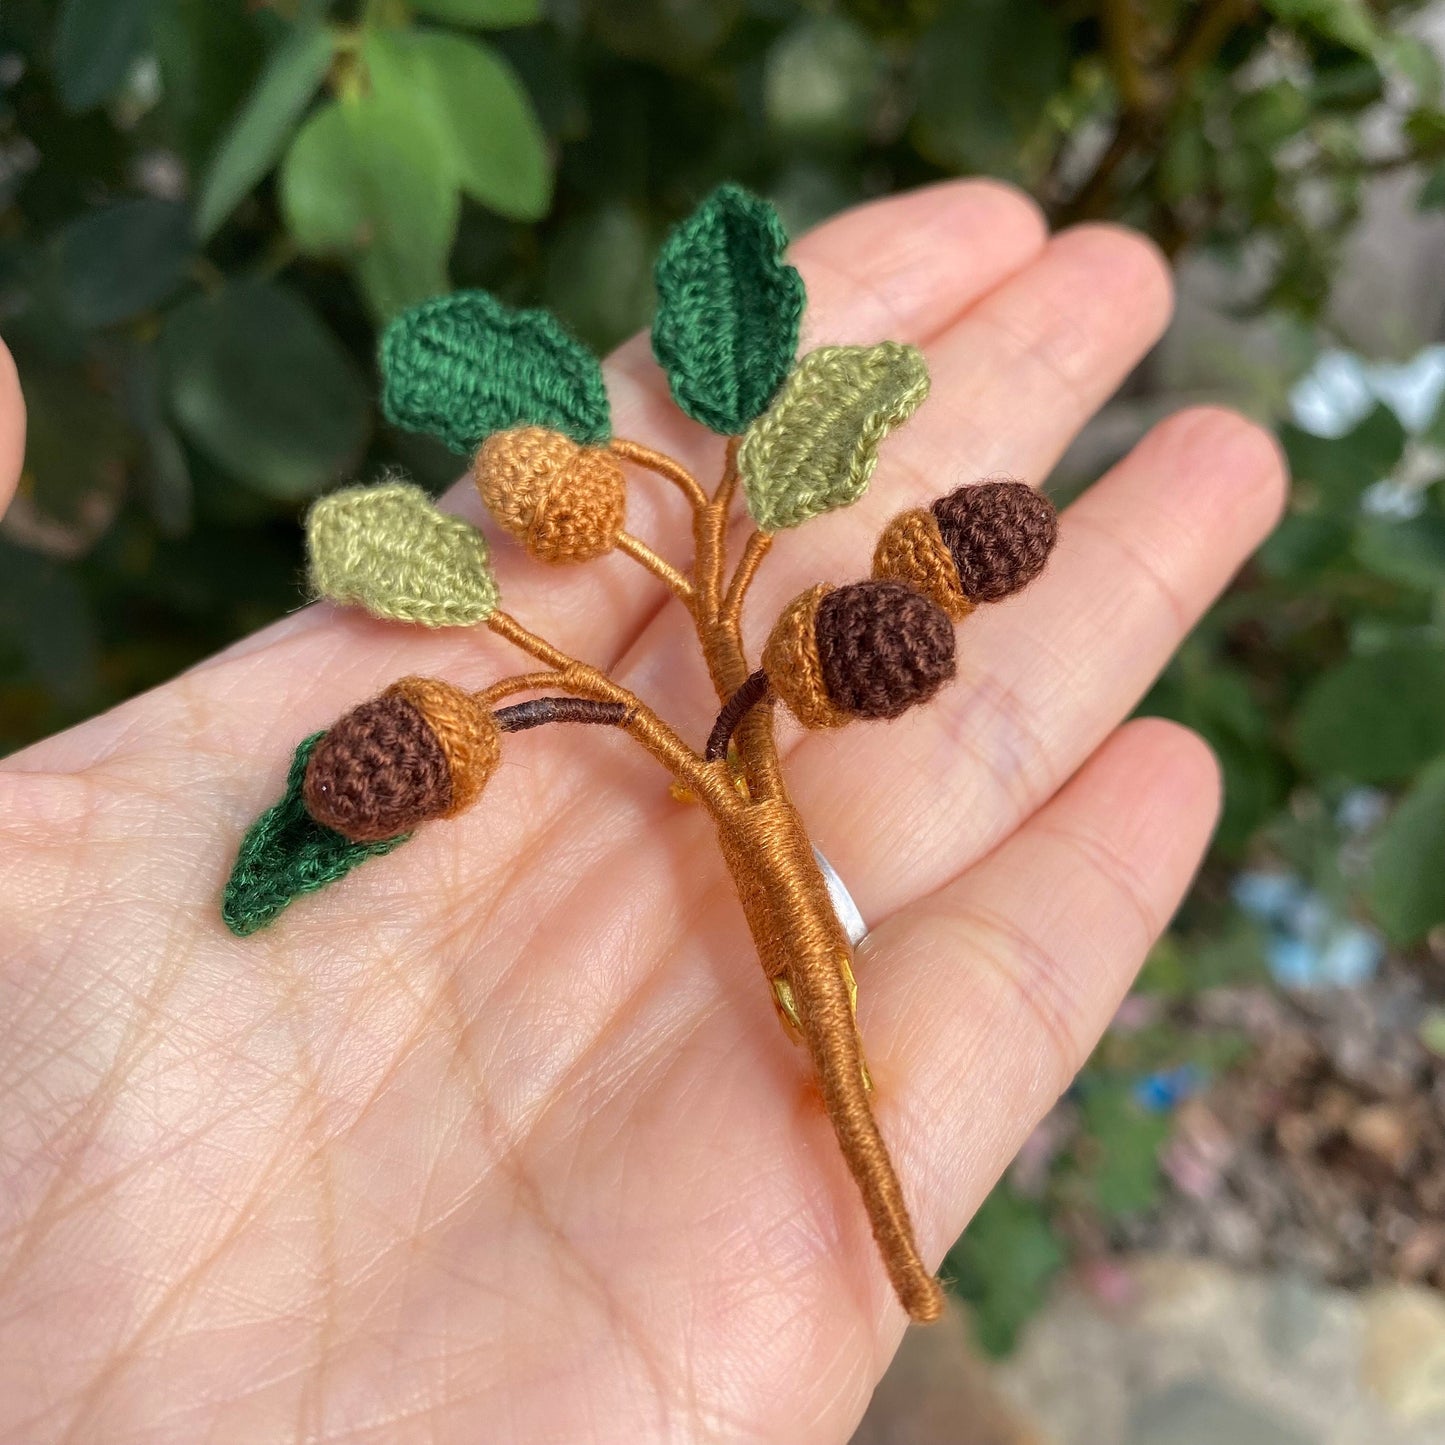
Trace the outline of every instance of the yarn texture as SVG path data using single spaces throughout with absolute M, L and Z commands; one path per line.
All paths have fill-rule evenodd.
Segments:
M 689 416 L 724 436 L 740 433 L 767 407 L 794 363 L 805 296 L 800 274 L 782 259 L 788 239 L 772 206 L 735 185 L 725 184 L 669 234 L 654 267 L 659 306 L 652 330 L 653 352 L 666 373 L 677 405 Z
M 389 686 L 384 695 L 403 698 L 419 712 L 435 737 L 447 764 L 451 794 L 450 804 L 434 816 L 445 818 L 457 816 L 475 803 L 501 761 L 501 729 L 490 711 L 466 690 L 440 680 L 410 675 Z
M 625 516 L 626 481 L 621 462 L 604 448 L 580 446 L 564 434 L 541 427 L 526 427 L 492 434 L 477 451 L 473 472 L 480 497 L 492 516 L 538 560 L 551 563 L 584 562 L 612 550 L 622 530 Z
M 889 432 L 912 415 L 929 393 L 927 364 L 917 347 L 885 341 L 873 346 L 826 346 L 807 353 L 794 368 L 768 411 L 748 428 L 738 453 L 738 465 L 750 511 L 761 529 L 770 532 L 796 526 L 819 514 L 855 502 L 865 491 L 876 465 L 879 446 Z
M 937 520 L 931 509 L 919 508 L 903 512 L 892 519 L 881 534 L 874 553 L 872 572 L 875 579 L 902 583 L 913 587 L 936 604 L 955 622 L 964 620 L 974 609 L 974 604 L 964 593 L 953 557 L 942 537 Z
M 839 710 L 862 719 L 891 719 L 929 699 L 955 675 L 955 639 L 952 624 L 944 612 L 914 588 L 895 582 L 871 581 L 835 588 L 819 601 L 815 625 L 817 651 L 822 679 L 830 700 Z
M 833 590 L 830 584 L 821 583 L 796 597 L 784 608 L 772 630 L 763 651 L 762 667 L 773 689 L 803 726 L 811 730 L 842 727 L 852 720 L 848 712 L 836 704 L 830 696 L 817 643 L 817 620 L 820 606 Z
M 222 919 L 229 930 L 238 936 L 249 936 L 273 921 L 294 898 L 319 890 L 342 877 L 366 859 L 388 853 L 408 840 L 406 834 L 376 842 L 356 843 L 313 820 L 303 801 L 303 787 L 309 758 L 326 734 L 320 731 L 305 739 L 295 750 L 282 798 L 253 822 L 243 838 L 222 898 Z
M 321 499 L 311 507 L 306 524 L 311 586 L 317 595 L 343 604 L 359 606 L 374 616 L 435 627 L 472 625 L 488 619 L 500 601 L 486 543 L 480 532 L 461 519 L 440 512 L 420 488 L 404 482 L 388 482 L 376 486 L 344 489 Z
M 610 437 L 610 410 L 600 365 L 548 312 L 511 309 L 483 291 L 466 291 L 428 301 L 403 313 L 387 327 L 380 345 L 384 413 L 397 426 L 434 435 L 458 453 L 469 454 L 490 433 L 521 425 L 548 426 L 584 443 L 601 443 Z
M 1020 481 L 991 481 L 963 487 L 932 504 L 942 539 L 954 559 L 962 592 L 976 605 L 1001 600 L 1028 585 L 1040 574 L 1057 540 L 1057 513 L 1050 501 Z

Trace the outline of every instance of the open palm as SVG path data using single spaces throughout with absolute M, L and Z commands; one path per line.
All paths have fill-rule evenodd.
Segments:
M 513 736 L 482 805 L 290 909 L 272 929 L 239 941 L 222 928 L 217 901 L 243 828 L 274 798 L 296 742 L 406 672 L 479 687 L 526 663 L 485 630 L 427 633 L 314 606 L 110 714 L 11 758 L 0 771 L 0 1433 L 4 1441 L 845 1441 L 904 1326 L 802 1055 L 780 1030 L 706 816 L 672 796 L 654 763 L 606 728 Z M 1190 625 L 1276 518 L 1284 486 L 1269 437 L 1232 414 L 1203 408 L 1169 419 L 1064 515 L 1055 560 L 1034 588 L 962 625 L 957 684 L 900 722 L 784 739 L 792 795 L 873 927 L 857 961 L 876 1107 L 930 1260 L 936 1261 L 1085 1056 L 1195 869 L 1217 809 L 1217 772 L 1198 740 L 1166 723 L 1120 724 Z M 883 519 L 990 472 L 1039 480 L 1166 323 L 1168 276 L 1145 242 L 1107 227 L 1046 237 L 1030 203 L 1000 186 L 971 181 L 882 201 L 830 222 L 794 247 L 811 295 L 804 344 L 903 339 L 927 351 L 933 397 L 886 449 L 869 499 L 780 540 L 750 599 L 746 631 L 755 644 L 786 599 L 811 582 L 860 577 Z M 624 557 L 552 571 L 497 547 L 506 605 L 531 627 L 614 673 L 699 745 L 716 708 L 685 614 Z M 717 474 L 722 444 L 676 414 L 641 339 L 608 364 L 616 428 Z M 685 563 L 688 522 L 674 493 L 633 476 L 628 528 Z M 24 420 L 11 385 L 0 440 L 13 484 Z

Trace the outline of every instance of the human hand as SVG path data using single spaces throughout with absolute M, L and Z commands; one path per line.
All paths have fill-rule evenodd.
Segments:
M 705 815 L 674 800 L 650 761 L 605 729 L 517 736 L 479 807 L 290 909 L 271 930 L 237 941 L 221 927 L 217 901 L 243 829 L 277 794 L 295 743 L 406 672 L 480 688 L 517 662 L 486 632 L 416 632 L 317 605 L 283 621 L 159 689 L 0 765 L 0 1439 L 30 1442 L 703 1440 L 846 1441 L 904 1326 L 802 1055 L 781 1032 Z M 1218 774 L 1203 744 L 1173 724 L 1121 722 L 1196 618 L 1278 516 L 1284 479 L 1273 442 L 1239 417 L 1205 408 L 1167 420 L 1065 514 L 1053 562 L 1032 589 L 962 625 L 958 683 L 898 723 L 790 738 L 785 765 L 794 799 L 873 927 L 856 960 L 876 1108 L 929 1259 L 937 1260 L 1087 1054 L 1189 881 L 1216 815 Z M 1167 272 L 1145 242 L 1107 227 L 1045 238 L 1032 206 L 1002 186 L 967 181 L 882 201 L 831 221 L 794 247 L 810 293 L 804 342 L 907 340 L 927 350 L 933 396 L 886 448 L 868 499 L 779 542 L 751 597 L 746 629 L 754 648 L 784 601 L 813 580 L 860 577 L 884 519 L 991 472 L 1039 480 L 1166 324 Z M 700 743 L 717 708 L 682 613 L 623 559 L 547 571 L 500 542 L 494 552 L 508 607 L 538 631 L 610 670 Z M 722 445 L 676 414 L 642 338 L 609 363 L 616 428 L 716 474 Z M 674 495 L 633 478 L 628 527 L 685 561 L 686 519 Z M 0 408 L 0 458 L 16 473 L 22 408 L 12 383 Z

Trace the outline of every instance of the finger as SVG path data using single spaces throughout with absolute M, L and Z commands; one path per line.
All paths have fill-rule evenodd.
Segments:
M 789 779 L 821 846 L 847 880 L 867 918 L 878 919 L 939 886 L 1020 824 L 1134 707 L 1194 623 L 1276 522 L 1283 504 L 1286 478 L 1278 447 L 1269 433 L 1225 409 L 1201 408 L 1180 413 L 1157 426 L 1126 459 L 1063 514 L 1057 551 L 1039 581 L 1016 600 L 977 612 L 958 629 L 959 677 L 933 701 L 897 723 L 806 736 L 788 760 Z
M 4 512 L 15 492 L 23 466 L 26 431 L 26 410 L 15 364 L 7 347 L 0 341 L 0 515 Z
M 858 504 L 780 534 L 746 606 L 753 652 L 788 598 L 813 583 L 867 575 L 873 541 L 888 516 L 941 495 L 963 482 L 999 472 L 1036 480 L 1046 475 L 1081 428 L 1139 361 L 1167 324 L 1171 303 L 1170 274 L 1156 249 L 1142 237 L 1112 226 L 1085 226 L 1056 236 L 1028 266 L 965 311 L 925 347 L 933 377 L 931 394 L 913 421 L 887 442 L 870 492 Z M 677 690 L 672 661 L 689 625 L 687 618 L 663 613 L 635 645 L 624 666 L 625 677 L 645 694 L 664 686 Z M 706 735 L 713 700 L 700 688 L 691 695 L 690 729 Z
M 1119 729 L 1060 794 L 986 860 L 871 934 L 859 952 L 865 984 L 859 1010 L 877 1084 L 880 1117 L 917 1214 L 921 1238 L 936 1259 L 953 1240 L 1040 1117 L 1052 1106 L 1086 1058 L 1191 882 L 1217 817 L 1220 792 L 1218 765 L 1198 737 L 1173 723 L 1146 719 Z

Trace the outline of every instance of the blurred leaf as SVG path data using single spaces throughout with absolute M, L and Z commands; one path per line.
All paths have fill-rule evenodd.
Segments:
M 949 1255 L 944 1273 L 953 1275 L 958 1293 L 973 1306 L 975 1329 L 982 1347 L 993 1356 L 1005 1356 L 1014 1349 L 1020 1329 L 1044 1303 L 1050 1286 L 1066 1262 L 1065 1252 L 1042 1205 L 1020 1196 L 1002 1182 L 988 1196 Z
M 192 442 L 235 477 L 261 492 L 286 500 L 304 497 L 326 486 L 357 460 L 365 442 L 369 420 L 368 388 L 353 362 L 317 316 L 291 291 L 266 281 L 238 281 L 213 297 L 196 298 L 168 315 L 161 340 L 170 408 Z
M 542 426 L 558 430 L 584 444 L 596 444 L 610 437 L 610 409 L 600 364 L 545 311 L 510 309 L 485 292 L 460 292 L 409 311 L 390 323 L 380 345 L 384 412 L 394 425 L 436 436 L 464 456 L 493 432 L 521 425 Z
M 150 0 L 150 38 L 160 74 L 161 93 L 157 112 L 167 122 L 167 141 L 179 151 L 192 173 L 199 172 L 247 93 L 265 57 L 265 17 L 249 6 L 217 3 L 213 0 Z
M 1043 0 L 950 0 L 939 22 L 921 37 L 915 53 L 917 107 L 915 122 L 920 150 L 938 163 L 960 171 L 983 170 L 1020 175 L 1022 147 L 1040 125 L 1050 99 L 1066 80 L 1069 52 L 1059 10 Z
M 1158 1156 L 1171 1131 L 1169 1118 L 1143 1111 L 1129 1088 L 1118 1081 L 1095 1081 L 1081 1093 L 1081 1113 L 1086 1131 L 1092 1136 L 1093 1149 L 1087 1166 L 1095 1205 L 1107 1219 L 1145 1210 L 1157 1201 L 1160 1178 Z
M 1317 675 L 1300 702 L 1295 721 L 1295 753 L 1302 766 L 1318 777 L 1341 777 L 1367 783 L 1388 784 L 1404 781 L 1439 752 L 1445 742 L 1445 649 L 1403 644 L 1374 654 L 1354 656 Z
M 334 44 L 333 32 L 319 25 L 298 26 L 272 54 L 207 168 L 197 204 L 197 229 L 203 241 L 213 235 L 238 203 L 277 162 L 299 118 L 321 86 L 333 60 Z
M 89 603 L 73 569 L 0 539 L 0 633 L 15 637 L 34 675 L 61 701 L 72 707 L 89 703 L 97 685 L 97 642 Z
M 774 42 L 765 61 L 764 104 L 771 129 L 786 140 L 841 141 L 866 134 L 875 110 L 882 73 L 882 57 L 863 30 L 844 17 L 824 15 L 801 19 Z
M 1233 120 L 1237 137 L 1247 145 L 1265 147 L 1277 146 L 1297 134 L 1307 124 L 1311 113 L 1308 99 L 1300 88 L 1289 81 L 1280 80 L 1243 95 L 1235 106 Z
M 480 28 L 499 28 L 533 23 L 541 18 L 541 0 L 412 0 L 412 7 L 421 15 L 455 24 Z
M 1405 945 L 1416 941 L 1445 919 L 1445 758 L 1440 758 L 1424 771 L 1396 808 L 1377 837 L 1371 855 L 1370 895 L 1377 917 L 1395 943 Z
M 366 53 L 376 99 L 402 109 L 426 110 L 456 182 L 467 195 L 501 214 L 517 220 L 535 220 L 546 214 L 552 197 L 552 168 L 546 140 L 526 92 L 511 65 L 491 47 L 458 36 L 431 32 L 381 31 L 369 40 Z
M 652 262 L 655 249 L 654 234 L 636 210 L 621 203 L 572 216 L 559 230 L 547 258 L 544 295 L 549 306 L 568 327 L 601 354 L 649 322 L 653 306 Z
M 1317 437 L 1287 422 L 1279 428 L 1279 435 L 1286 452 L 1294 480 L 1313 483 L 1331 506 L 1352 506 L 1365 489 L 1388 476 L 1403 456 L 1407 435 L 1396 414 L 1383 404 L 1377 404 L 1357 426 L 1340 438 Z
M 1285 23 L 1313 31 L 1333 41 L 1367 55 L 1373 53 L 1380 40 L 1380 34 L 1365 0 L 1265 0 L 1265 7 Z
M 1440 165 L 1429 171 L 1417 195 L 1417 207 L 1422 210 L 1433 210 L 1445 207 L 1445 165 Z
M 97 106 L 119 88 L 140 53 L 146 38 L 149 0 L 62 0 L 56 26 L 53 61 L 58 90 L 63 105 L 72 112 L 82 112 Z
M 1366 519 L 1359 526 L 1355 541 L 1355 554 L 1361 564 L 1377 575 L 1410 586 L 1434 590 L 1445 586 L 1445 516 L 1428 512 L 1407 520 Z
M 160 531 L 166 536 L 179 536 L 190 530 L 193 514 L 193 485 L 183 445 L 166 418 L 157 347 L 137 344 L 126 353 L 124 365 L 125 396 L 131 418 L 142 439 L 142 496 Z
M 57 238 L 57 260 L 66 303 L 77 325 L 99 329 L 125 321 L 168 300 L 181 285 L 195 250 L 187 208 L 172 202 L 148 198 L 119 202 L 84 214 L 65 227 Z
M 60 524 L 71 536 L 72 550 L 83 551 L 107 521 L 124 484 L 126 465 L 134 444 L 115 399 L 95 367 L 56 367 L 22 353 L 21 365 L 28 411 L 23 484 L 42 518 Z
M 293 140 L 280 172 L 281 203 L 294 239 L 305 252 L 349 256 L 375 315 L 383 321 L 409 305 L 448 290 L 446 266 L 456 228 L 459 204 L 451 162 L 425 109 L 400 97 L 375 95 L 326 102 L 310 118 Z
M 1354 534 L 1350 520 L 1332 513 L 1290 512 L 1263 545 L 1256 556 L 1262 572 L 1277 578 L 1299 578 L 1318 573 L 1348 554 Z
M 783 259 L 787 240 L 773 206 L 735 184 L 722 184 L 668 235 L 655 263 L 658 304 L 652 330 L 653 353 L 667 375 L 673 399 L 686 414 L 723 436 L 741 433 L 764 412 L 793 367 L 805 295 L 800 273 Z

